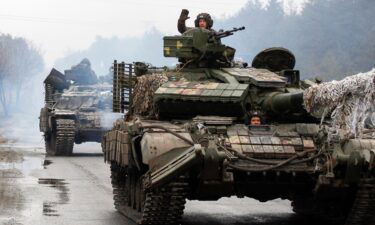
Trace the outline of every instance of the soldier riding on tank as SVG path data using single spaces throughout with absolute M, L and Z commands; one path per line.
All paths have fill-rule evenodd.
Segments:
M 194 23 L 196 28 L 203 28 L 212 31 L 213 21 L 209 13 L 201 13 L 199 14 L 198 14 L 196 19 Z M 180 16 L 178 20 L 178 25 L 177 23 L 178 30 L 181 34 L 191 29 L 193 28 L 191 27 L 186 27 L 185 21 L 191 17 L 188 17 L 189 11 L 186 9 L 182 9 Z

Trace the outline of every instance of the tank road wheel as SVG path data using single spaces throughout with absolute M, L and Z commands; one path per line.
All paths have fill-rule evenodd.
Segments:
M 45 134 L 45 138 L 46 148 L 47 155 L 58 156 L 67 156 L 72 154 L 74 145 L 75 131 L 75 121 L 71 119 L 56 119 L 56 128 L 50 133 Z
M 139 224 L 155 225 L 174 224 L 181 219 L 186 201 L 187 189 L 188 186 L 184 179 L 181 178 L 160 189 L 150 190 L 146 191 L 143 187 L 142 176 L 137 170 L 119 166 L 113 162 L 111 164 L 111 174 L 114 197 L 115 208 L 121 213 L 127 217 L 135 221 Z
M 354 191 L 348 195 L 346 199 L 339 199 L 327 201 L 322 200 L 318 201 L 311 198 L 301 198 L 293 200 L 292 204 L 294 212 L 300 214 L 329 222 L 329 224 L 342 225 L 373 225 L 375 220 L 375 178 L 366 178 L 361 180 L 356 191 Z

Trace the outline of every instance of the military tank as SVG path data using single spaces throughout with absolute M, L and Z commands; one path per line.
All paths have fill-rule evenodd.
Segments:
M 176 224 L 181 218 L 186 200 L 214 200 L 231 196 L 255 198 L 262 202 L 278 198 L 291 200 L 294 212 L 321 218 L 325 221 L 340 224 L 372 224 L 375 203 L 374 156 L 375 140 L 371 137 L 354 138 L 340 136 L 340 130 L 332 133 L 329 119 L 322 122 L 307 112 L 303 105 L 303 91 L 316 84 L 317 80 L 301 80 L 299 71 L 294 69 L 296 57 L 285 48 L 271 48 L 261 52 L 254 58 L 251 67 L 233 61 L 235 50 L 221 43 L 221 38 L 231 35 L 236 31 L 244 28 L 215 33 L 196 27 L 179 36 L 164 36 L 164 56 L 178 58 L 179 64 L 175 67 L 149 71 L 141 64 L 114 63 L 114 73 L 113 102 L 115 111 L 124 113 L 124 90 L 129 90 L 130 108 L 126 112 L 124 119 L 118 120 L 112 130 L 105 134 L 102 144 L 105 161 L 111 164 L 111 176 L 116 209 L 139 224 Z M 256 125 L 250 123 L 253 114 L 261 118 L 261 123 Z
M 41 109 L 40 118 L 40 130 L 44 135 L 47 155 L 71 155 L 75 143 L 79 144 L 85 142 L 101 142 L 104 132 L 110 129 L 112 123 L 110 122 L 112 114 L 112 92 L 111 94 L 112 85 L 104 83 L 99 83 L 97 79 L 90 78 L 91 75 L 81 75 L 89 64 L 88 60 L 83 60 L 79 65 L 70 70 L 66 70 L 64 75 L 53 68 L 50 73 L 44 81 L 45 89 L 45 106 Z

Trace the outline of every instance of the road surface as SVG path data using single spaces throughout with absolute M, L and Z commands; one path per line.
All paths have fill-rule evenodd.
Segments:
M 42 141 L 36 144 L 8 143 L 0 143 L 0 224 L 8 224 L 69 225 L 117 225 L 134 224 L 116 211 L 113 206 L 112 193 L 110 182 L 109 165 L 104 163 L 99 144 L 85 144 L 75 147 L 74 155 L 70 157 L 46 157 Z M 264 204 L 252 199 L 224 198 L 216 202 L 208 202 L 188 201 L 182 223 L 186 225 L 206 225 L 213 224 L 232 225 L 252 224 L 257 225 L 308 224 L 307 219 L 299 218 L 292 213 L 290 202 L 285 200 L 275 200 Z

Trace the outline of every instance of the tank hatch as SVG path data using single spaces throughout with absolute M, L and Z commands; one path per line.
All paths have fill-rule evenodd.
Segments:
M 295 57 L 292 52 L 284 48 L 279 47 L 275 47 L 273 48 L 269 48 L 262 51 L 256 55 L 252 62 L 252 67 L 260 69 L 267 69 L 273 72 L 276 72 L 284 70 L 291 70 L 294 68 L 295 64 Z
M 286 79 L 283 77 L 275 73 L 265 69 L 247 68 L 246 69 L 242 68 L 222 68 L 222 71 L 226 71 L 225 72 L 230 74 L 235 77 L 238 82 L 243 83 L 250 83 L 256 86 L 261 87 L 273 87 L 278 88 L 287 86 L 286 85 Z

